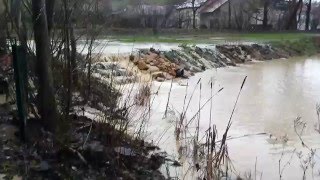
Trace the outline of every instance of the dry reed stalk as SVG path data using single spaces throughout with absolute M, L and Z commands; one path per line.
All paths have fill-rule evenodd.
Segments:
M 180 112 L 180 118 L 178 124 L 176 126 L 176 132 L 175 130 L 176 135 L 176 139 L 179 140 L 180 135 L 181 131 L 181 128 L 183 127 L 184 115 L 185 110 L 184 112 L 187 97 L 189 84 L 188 85 L 188 81 L 187 83 L 186 90 L 184 98 L 183 109 L 181 114 Z
M 221 162 L 226 154 L 226 147 L 227 135 L 230 129 L 232 124 L 232 120 L 235 110 L 236 107 L 241 94 L 243 88 L 245 84 L 247 77 L 248 76 L 246 76 L 243 81 L 241 86 L 235 103 L 230 117 L 228 123 L 227 127 L 223 135 L 223 137 L 221 143 L 220 148 L 217 154 L 217 158 L 218 160 L 216 162 L 215 167 L 218 167 Z
M 169 92 L 167 101 L 165 113 L 163 118 L 164 120 L 167 116 L 168 108 L 171 94 L 173 83 L 173 79 L 172 79 Z

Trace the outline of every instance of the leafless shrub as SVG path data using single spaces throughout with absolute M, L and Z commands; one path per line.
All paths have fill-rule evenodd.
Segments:
M 302 179 L 305 180 L 307 173 L 306 175 L 307 170 L 311 168 L 311 171 L 313 177 L 314 169 L 316 163 L 314 159 L 315 156 L 319 157 L 315 154 L 316 150 L 311 148 L 307 145 L 303 139 L 304 130 L 305 130 L 307 126 L 306 122 L 303 121 L 301 117 L 297 117 L 294 121 L 294 130 L 300 141 L 303 147 L 307 149 L 308 151 L 306 154 L 301 151 L 296 153 L 300 163 L 300 166 L 303 172 Z M 318 107 L 317 105 L 317 114 L 319 114 Z
M 201 111 L 207 104 L 211 102 L 211 109 L 212 107 L 212 100 L 217 94 L 223 90 L 223 88 L 219 89 L 215 94 L 211 93 L 211 97 L 203 104 L 199 103 L 199 108 L 195 115 L 188 120 L 186 118 L 186 112 L 187 112 L 192 98 L 195 92 L 196 87 L 199 87 L 201 91 L 201 78 L 197 83 L 187 103 L 186 96 L 185 97 L 183 108 L 183 112 L 181 113 L 176 126 L 176 131 L 175 129 L 177 143 L 182 151 L 179 151 L 179 157 L 183 157 L 192 159 L 193 163 L 189 163 L 192 169 L 193 169 L 199 174 L 199 178 L 210 179 L 208 180 L 219 179 L 229 176 L 229 171 L 233 171 L 234 169 L 229 157 L 227 142 L 228 139 L 227 136 L 232 124 L 232 118 L 243 87 L 246 81 L 246 77 L 242 84 L 234 106 L 234 108 L 229 120 L 228 125 L 222 139 L 219 141 L 216 126 L 210 123 L 203 137 L 200 137 L 199 129 L 200 121 Z M 190 133 L 191 129 L 190 125 L 195 121 L 193 120 L 198 120 L 195 122 L 196 126 L 196 133 Z M 186 177 L 190 170 L 184 175 Z M 201 99 L 201 92 L 200 93 L 200 101 Z M 188 85 L 186 90 L 188 92 Z

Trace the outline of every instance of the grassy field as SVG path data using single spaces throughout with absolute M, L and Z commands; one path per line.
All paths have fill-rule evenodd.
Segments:
M 269 42 L 304 39 L 310 37 L 315 36 L 318 34 L 304 33 L 220 33 L 202 34 L 161 34 L 157 36 L 149 34 L 145 34 L 141 35 L 140 34 L 132 35 L 114 35 L 110 38 L 123 42 L 141 42 L 139 43 L 146 42 L 152 42 L 175 43 L 206 43 L 227 42 L 244 41 L 265 42 Z

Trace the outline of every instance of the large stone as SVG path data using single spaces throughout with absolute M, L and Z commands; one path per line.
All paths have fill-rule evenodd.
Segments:
M 148 70 L 149 68 L 145 62 L 141 60 L 140 60 L 137 65 L 140 70 Z
M 162 77 L 158 77 L 155 79 L 159 82 L 164 82 L 165 80 L 166 79 Z
M 153 79 L 156 79 L 158 77 L 164 77 L 164 76 L 163 72 L 154 72 L 156 73 L 152 73 L 151 75 Z
M 149 66 L 148 72 L 149 71 L 151 73 L 152 73 L 156 72 L 160 70 L 158 67 L 154 66 Z
M 184 71 L 184 75 L 181 77 L 185 78 L 189 78 L 195 74 L 193 73 L 188 71 Z
M 166 64 L 162 64 L 157 67 L 162 71 L 163 71 L 167 72 L 168 70 L 168 66 L 167 68 Z
M 134 61 L 135 59 L 135 57 L 132 53 L 129 57 L 130 62 L 131 61 Z
M 176 72 L 176 77 L 183 77 L 184 75 L 184 71 L 186 70 L 182 69 L 177 69 Z
M 173 80 L 171 79 L 175 78 L 168 73 L 164 73 L 165 79 L 168 80 Z
M 190 71 L 193 72 L 197 73 L 203 71 L 199 68 L 194 66 L 192 67 L 191 67 Z
M 152 63 L 154 66 L 160 66 L 162 63 L 161 62 L 157 60 L 153 60 L 150 64 Z
M 150 56 L 154 59 L 159 58 L 159 54 L 155 53 L 150 53 Z
M 139 60 L 136 59 L 133 61 L 134 65 L 138 65 Z
M 157 61 L 161 63 L 166 63 L 166 61 L 162 58 L 157 59 Z
M 171 76 L 176 77 L 177 75 L 175 69 L 170 69 L 168 72 Z

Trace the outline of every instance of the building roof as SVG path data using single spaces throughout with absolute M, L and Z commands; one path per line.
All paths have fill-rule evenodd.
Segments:
M 176 6 L 176 9 L 188 9 L 193 8 L 192 0 L 188 0 L 183 3 Z M 194 8 L 195 6 L 195 8 L 199 8 L 208 0 L 195 0 Z
M 154 5 L 140 5 L 138 11 L 141 13 L 147 15 L 164 15 L 166 14 L 168 10 L 168 6 Z
M 130 6 L 130 5 L 123 9 L 119 10 L 112 13 L 114 15 L 120 15 L 131 16 L 133 17 L 139 15 L 150 15 L 163 16 L 167 14 L 169 10 L 169 6 L 153 5 L 146 5 Z
M 199 9 L 200 13 L 209 13 L 213 12 L 227 2 L 229 1 L 227 0 L 207 0 L 200 9 L 200 11 Z

